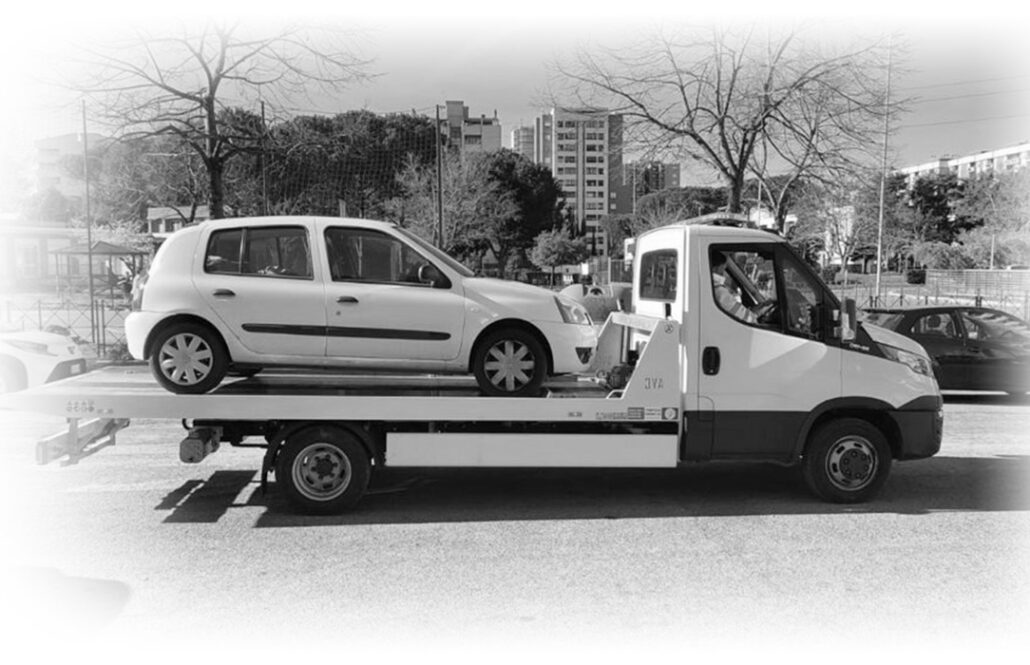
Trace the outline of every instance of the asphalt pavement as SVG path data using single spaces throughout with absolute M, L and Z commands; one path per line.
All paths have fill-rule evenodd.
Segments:
M 843 506 L 822 503 L 808 494 L 795 470 L 764 464 L 709 464 L 666 470 L 385 470 L 374 479 L 371 491 L 353 513 L 323 518 L 292 514 L 272 484 L 267 494 L 259 489 L 261 450 L 224 448 L 197 466 L 178 462 L 179 422 L 135 421 L 108 447 L 74 465 L 35 465 L 34 441 L 64 424 L 60 419 L 3 412 L 3 582 L 5 645 L 78 662 L 174 662 L 244 657 L 264 661 L 298 658 L 468 662 L 636 661 L 701 654 L 738 661 L 804 655 L 838 660 L 962 659 L 1025 649 L 1030 615 L 1030 401 L 994 395 L 954 394 L 946 397 L 945 441 L 938 457 L 896 464 L 882 496 L 867 505 Z

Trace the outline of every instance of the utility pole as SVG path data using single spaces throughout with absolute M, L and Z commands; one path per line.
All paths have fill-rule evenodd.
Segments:
M 437 210 L 438 218 L 437 241 L 437 246 L 443 251 L 445 241 L 443 211 L 442 172 L 443 164 L 441 143 L 442 139 L 440 128 L 440 106 L 435 104 L 436 122 L 436 152 L 437 174 Z
M 267 176 L 266 172 L 267 150 L 266 146 L 267 130 L 265 107 L 265 103 L 262 99 L 261 104 L 261 112 L 262 128 L 260 152 L 261 164 L 262 202 L 262 214 L 268 216 Z
M 82 103 L 83 171 L 85 186 L 85 217 L 87 237 L 87 264 L 88 286 L 88 296 L 90 308 L 91 340 L 95 345 L 98 341 L 96 317 L 94 302 L 94 296 L 92 234 L 90 199 L 89 170 L 88 138 L 86 118 L 86 107 L 84 99 Z
M 880 180 L 876 264 L 876 274 L 874 296 L 874 304 L 879 304 L 881 289 L 882 253 L 884 217 L 884 207 L 887 170 L 889 123 L 889 109 L 891 90 L 892 60 L 892 37 L 889 37 L 888 46 L 887 76 L 886 83 L 886 94 L 884 102 L 884 116 L 883 145 Z M 846 258 L 845 261 L 845 275 L 846 273 Z

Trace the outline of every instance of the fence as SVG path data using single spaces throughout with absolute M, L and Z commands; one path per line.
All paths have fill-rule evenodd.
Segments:
M 94 314 L 90 315 L 91 304 L 70 301 L 48 302 L 41 299 L 32 302 L 4 300 L 0 318 L 4 327 L 28 330 L 49 330 L 66 334 L 80 341 L 85 341 L 91 345 L 99 358 L 121 358 L 124 354 L 124 322 L 129 310 L 128 305 L 102 300 L 95 301 L 92 306 Z
M 872 285 L 864 283 L 847 286 L 836 285 L 834 289 L 838 296 L 854 299 L 859 308 L 878 307 L 901 307 L 922 305 L 951 304 L 990 307 L 1030 320 L 1030 271 L 986 270 L 927 270 L 925 284 L 887 283 L 877 295 Z

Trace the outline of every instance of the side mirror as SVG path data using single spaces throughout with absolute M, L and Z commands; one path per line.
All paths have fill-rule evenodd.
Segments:
M 449 282 L 436 266 L 427 263 L 421 265 L 418 270 L 418 278 L 420 283 L 428 284 L 434 288 L 449 288 Z
M 851 341 L 855 339 L 857 332 L 857 307 L 854 299 L 846 298 L 841 309 L 834 312 L 834 317 L 838 325 L 835 329 L 835 336 L 844 342 Z

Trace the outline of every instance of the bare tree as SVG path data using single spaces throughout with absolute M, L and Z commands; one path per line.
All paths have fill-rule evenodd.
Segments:
M 727 187 L 728 211 L 742 212 L 742 196 L 748 174 L 764 176 L 775 169 L 797 178 L 842 167 L 848 160 L 859 158 L 868 147 L 884 111 L 884 89 L 877 85 L 881 47 L 875 45 L 830 55 L 806 47 L 795 32 L 776 38 L 757 39 L 751 30 L 736 31 L 714 28 L 681 36 L 660 35 L 633 49 L 608 50 L 595 54 L 580 52 L 572 65 L 557 65 L 563 93 L 555 103 L 606 108 L 623 116 L 635 150 L 697 160 L 717 172 Z M 788 190 L 766 190 L 774 200 Z
M 208 178 L 210 214 L 213 219 L 225 216 L 225 194 L 223 178 L 227 163 L 241 151 L 256 148 L 262 129 L 239 120 L 234 108 L 246 99 L 268 101 L 276 111 L 299 99 L 308 99 L 314 88 L 331 93 L 365 77 L 369 62 L 336 45 L 344 36 L 296 27 L 283 28 L 272 34 L 255 34 L 238 24 L 184 27 L 178 35 L 137 33 L 124 42 L 84 49 L 84 58 L 92 73 L 89 79 L 74 87 L 94 101 L 97 117 L 123 137 L 175 135 L 201 158 Z

